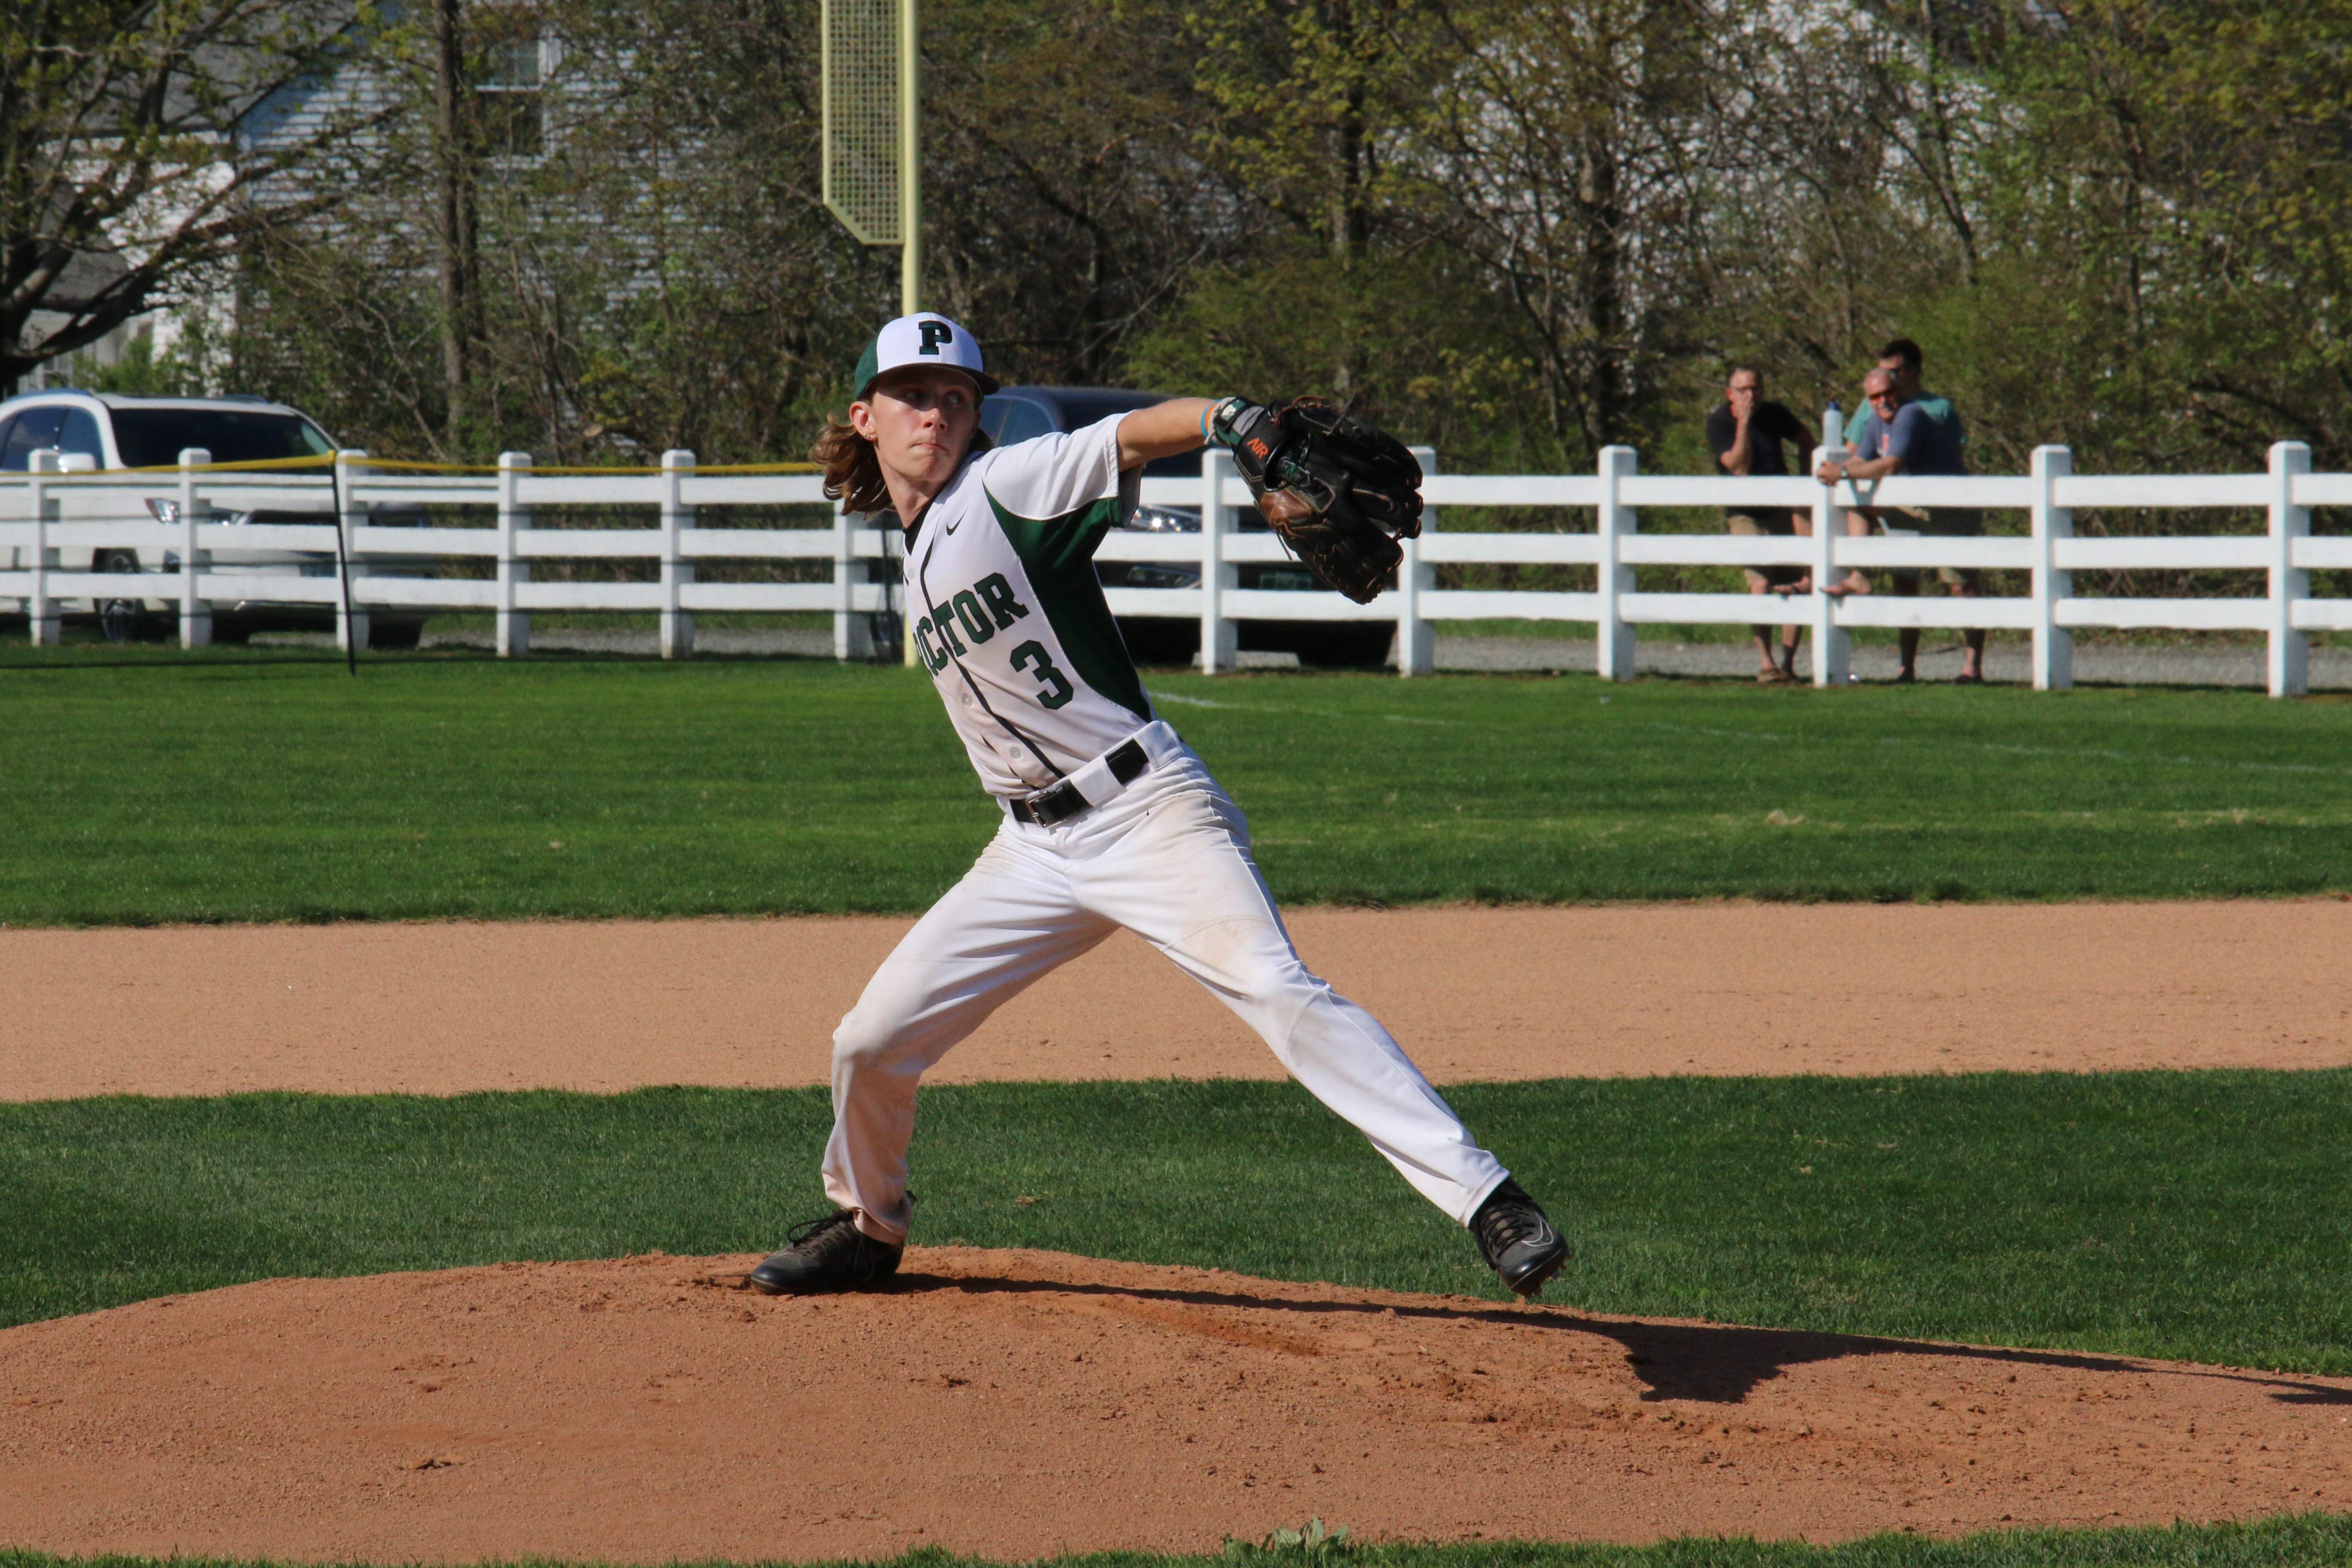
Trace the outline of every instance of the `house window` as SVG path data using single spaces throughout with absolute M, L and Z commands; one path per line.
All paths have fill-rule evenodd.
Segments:
M 544 71 L 543 45 L 528 18 L 518 16 L 486 28 L 482 49 L 483 74 L 477 85 L 478 117 L 485 153 L 493 157 L 536 158 L 543 154 L 545 139 L 543 104 Z

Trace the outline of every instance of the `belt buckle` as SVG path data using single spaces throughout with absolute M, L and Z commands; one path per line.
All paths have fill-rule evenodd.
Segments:
M 1042 826 L 1053 826 L 1085 809 L 1087 805 L 1083 795 L 1065 780 L 1026 797 L 1024 802 L 1034 822 Z

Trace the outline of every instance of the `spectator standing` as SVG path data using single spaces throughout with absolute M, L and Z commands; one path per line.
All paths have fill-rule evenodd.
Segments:
M 1760 374 L 1754 368 L 1735 366 L 1727 380 L 1724 402 L 1709 413 L 1706 434 L 1719 470 L 1734 476 L 1790 476 L 1791 448 L 1801 457 L 1811 433 L 1782 403 L 1762 399 Z M 1743 536 L 1790 536 L 1811 533 L 1810 515 L 1790 510 L 1748 507 L 1726 509 L 1727 531 Z M 1781 685 L 1795 680 L 1794 665 L 1803 629 L 1799 625 L 1782 626 L 1780 658 L 1775 659 L 1769 625 L 1757 624 L 1751 627 L 1759 658 L 1759 682 Z M 1792 593 L 1810 589 L 1810 577 L 1802 566 L 1771 565 L 1742 568 L 1751 594 Z
M 1872 371 L 1863 383 L 1867 415 L 1858 441 L 1851 445 L 1846 458 L 1824 459 L 1815 475 L 1825 485 L 1851 479 L 1864 484 L 1900 473 L 1926 476 L 1967 474 L 1959 439 L 1916 404 L 1905 401 L 1894 372 L 1883 366 Z M 1982 533 L 1982 510 L 1972 508 L 1855 507 L 1848 514 L 1893 532 L 1889 520 L 1897 519 L 1912 531 L 1940 537 L 1973 537 Z M 1966 629 L 1961 683 L 1981 683 L 1985 633 L 1981 628 Z M 1937 574 L 1956 597 L 1979 596 L 1976 571 L 1939 566 Z M 1899 632 L 1900 681 L 1915 680 L 1919 632 L 1906 627 Z M 1916 574 L 1896 574 L 1896 591 L 1899 596 L 1915 596 L 1920 589 Z
M 1890 340 L 1879 352 L 1877 365 L 1894 374 L 1895 386 L 1906 405 L 1916 405 L 1948 435 L 1954 447 L 1965 448 L 1967 436 L 1951 400 L 1923 389 L 1924 352 L 1915 341 L 1904 336 Z M 1867 403 L 1858 405 L 1847 421 L 1844 438 L 1849 446 L 1858 446 L 1871 411 Z

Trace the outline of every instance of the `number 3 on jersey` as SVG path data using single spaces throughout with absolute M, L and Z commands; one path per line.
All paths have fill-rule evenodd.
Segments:
M 1071 700 L 1075 691 L 1070 682 L 1054 663 L 1049 652 L 1042 643 L 1033 639 L 1021 644 L 1012 651 L 1011 663 L 1015 670 L 1029 669 L 1034 663 L 1034 677 L 1045 689 L 1038 699 L 1040 706 L 1050 710 L 1059 709 Z

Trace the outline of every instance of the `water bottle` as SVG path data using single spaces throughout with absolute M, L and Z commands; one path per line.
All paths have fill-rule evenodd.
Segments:
M 1822 445 L 1833 453 L 1842 452 L 1845 446 L 1843 415 L 1839 404 L 1833 399 L 1828 403 L 1822 418 Z

